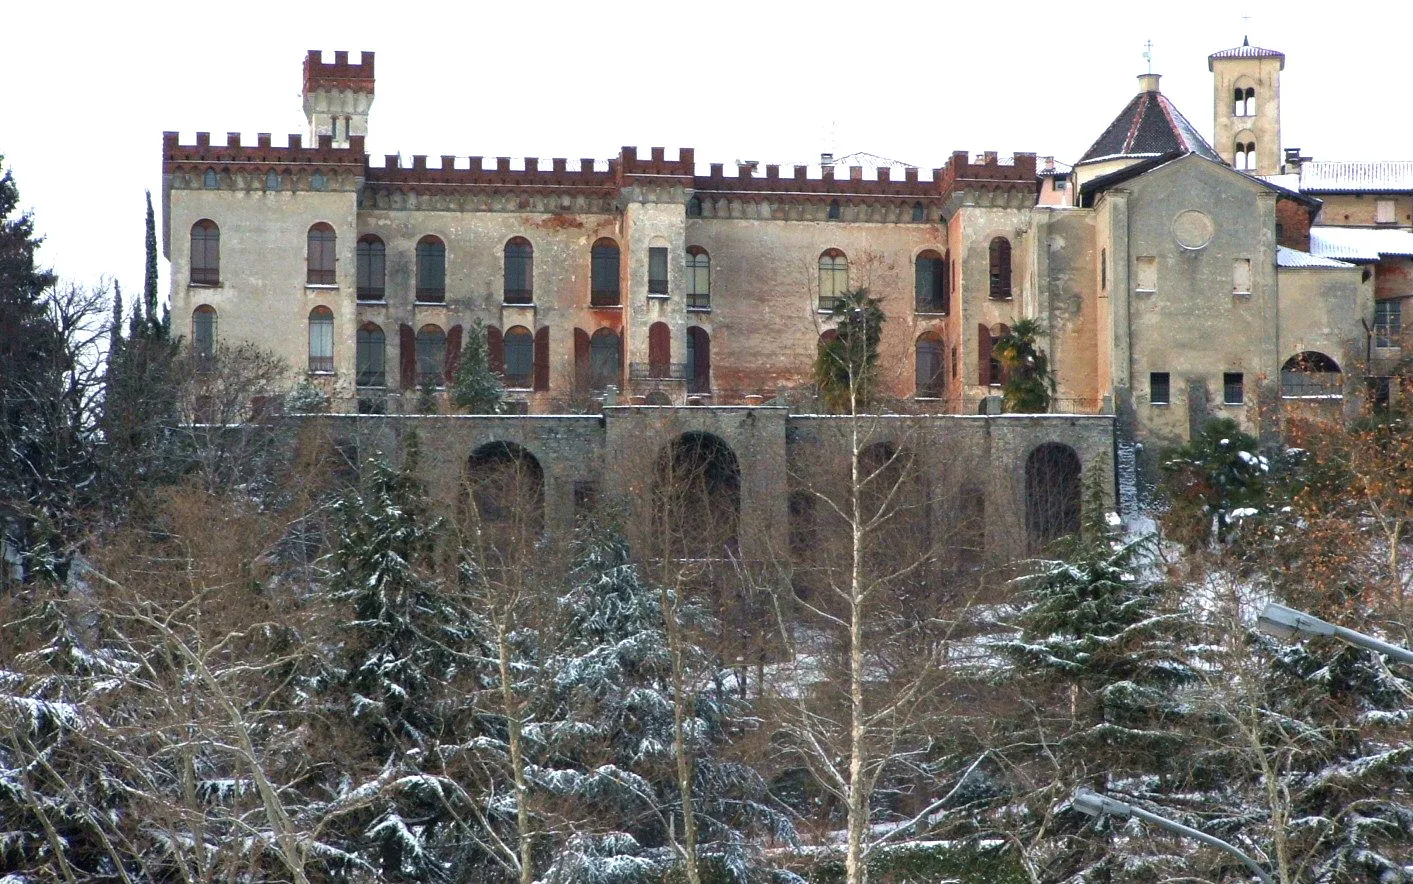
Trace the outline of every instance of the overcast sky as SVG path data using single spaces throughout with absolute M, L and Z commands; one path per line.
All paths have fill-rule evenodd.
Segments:
M 0 148 L 46 241 L 41 258 L 64 276 L 87 284 L 111 275 L 133 294 L 141 289 L 143 190 L 151 189 L 160 212 L 161 132 L 209 130 L 220 144 L 227 132 L 284 134 L 307 132 L 300 99 L 302 58 L 307 49 L 374 50 L 377 82 L 367 147 L 371 153 L 608 158 L 624 145 L 696 147 L 698 161 L 817 162 L 820 151 L 867 151 L 928 168 L 942 164 L 953 150 L 1031 151 L 1073 163 L 1136 92 L 1147 39 L 1165 92 L 1206 137 L 1212 129 L 1212 82 L 1205 56 L 1239 44 L 1247 28 L 1253 43 L 1288 54 L 1281 85 L 1283 141 L 1318 159 L 1413 159 L 1413 4 L 1410 0 L 1102 2 L 1029 4 L 1018 0 L 947 2 L 660 2 L 364 3 L 81 3 L 14 0 L 0 16 L 8 83 L 0 99 Z

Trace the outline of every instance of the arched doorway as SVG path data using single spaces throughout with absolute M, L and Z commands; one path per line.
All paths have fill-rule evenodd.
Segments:
M 1067 445 L 1051 442 L 1035 447 L 1027 457 L 1025 469 L 1025 496 L 1026 530 L 1032 549 L 1038 550 L 1058 538 L 1079 531 L 1082 493 L 1081 465 L 1078 455 Z
M 740 468 L 736 455 L 722 439 L 709 433 L 689 432 L 678 437 L 662 449 L 655 464 L 653 494 L 654 530 L 660 533 L 661 548 L 673 556 L 696 559 L 721 559 L 735 556 L 739 548 Z
M 474 451 L 467 462 L 466 487 L 463 512 L 473 526 L 494 533 L 493 541 L 503 538 L 510 541 L 531 540 L 542 532 L 544 520 L 544 475 L 540 464 L 533 454 L 523 447 L 514 443 L 497 441 L 482 445 Z

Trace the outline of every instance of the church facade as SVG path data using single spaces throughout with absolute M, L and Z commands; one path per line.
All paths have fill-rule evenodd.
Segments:
M 516 412 L 580 413 L 611 404 L 732 406 L 800 402 L 836 296 L 862 286 L 884 301 L 883 387 L 900 411 L 953 414 L 996 413 L 1003 376 L 991 344 L 1020 318 L 1039 319 L 1057 382 L 1052 412 L 1115 416 L 1122 439 L 1169 444 L 1211 416 L 1229 416 L 1252 432 L 1272 437 L 1290 413 L 1344 419 L 1356 412 L 1402 354 L 1401 299 L 1413 294 L 1413 188 L 1401 164 L 1318 163 L 1280 145 L 1280 53 L 1247 45 L 1211 55 L 1215 144 L 1209 144 L 1160 91 L 1156 74 L 1141 76 L 1137 94 L 1069 172 L 1037 167 L 1035 154 L 955 153 L 932 171 L 863 155 L 800 166 L 698 163 L 692 149 L 625 149 L 609 160 L 367 156 L 364 144 L 374 92 L 374 54 L 309 53 L 304 62 L 304 102 L 311 134 L 276 147 L 269 135 L 182 144 L 174 132 L 163 136 L 164 244 L 171 264 L 173 320 L 199 351 L 223 342 L 253 341 L 273 350 L 327 391 L 336 411 L 396 414 L 412 411 L 421 390 L 445 387 L 467 334 L 483 332 Z M 1379 167 L 1361 178 L 1350 166 Z

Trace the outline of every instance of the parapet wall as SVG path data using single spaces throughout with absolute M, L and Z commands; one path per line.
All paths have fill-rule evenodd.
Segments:
M 333 63 L 323 62 L 321 50 L 309 50 L 304 61 L 303 74 L 304 95 L 318 91 L 344 91 L 374 94 L 374 52 L 360 52 L 360 63 L 350 65 L 347 51 L 335 51 Z

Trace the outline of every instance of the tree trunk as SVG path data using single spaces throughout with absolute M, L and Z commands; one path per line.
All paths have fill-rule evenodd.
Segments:
M 850 694 L 849 779 L 847 787 L 847 849 L 845 863 L 847 884 L 867 884 L 867 871 L 864 840 L 869 819 L 867 795 L 863 786 L 865 758 L 864 680 L 865 676 L 863 644 L 864 597 L 862 565 L 864 524 L 860 506 L 860 479 L 857 396 L 851 375 L 850 403 L 851 425 L 851 482 L 850 491 L 851 549 L 849 647 L 850 667 Z
M 676 604 L 670 601 L 665 582 L 660 582 L 661 609 L 672 662 L 674 731 L 673 738 L 677 777 L 683 817 L 683 842 L 681 850 L 688 884 L 701 884 L 697 852 L 697 833 L 692 790 L 694 766 L 685 731 L 685 718 L 694 711 L 689 708 L 690 700 L 686 694 L 679 626 L 676 616 Z
M 514 693 L 510 670 L 511 652 L 504 616 L 497 618 L 496 627 L 501 694 L 507 720 L 508 746 L 517 806 L 517 830 L 520 884 L 533 884 L 532 852 L 530 822 L 528 807 L 528 790 L 524 773 L 521 718 L 519 705 Z

